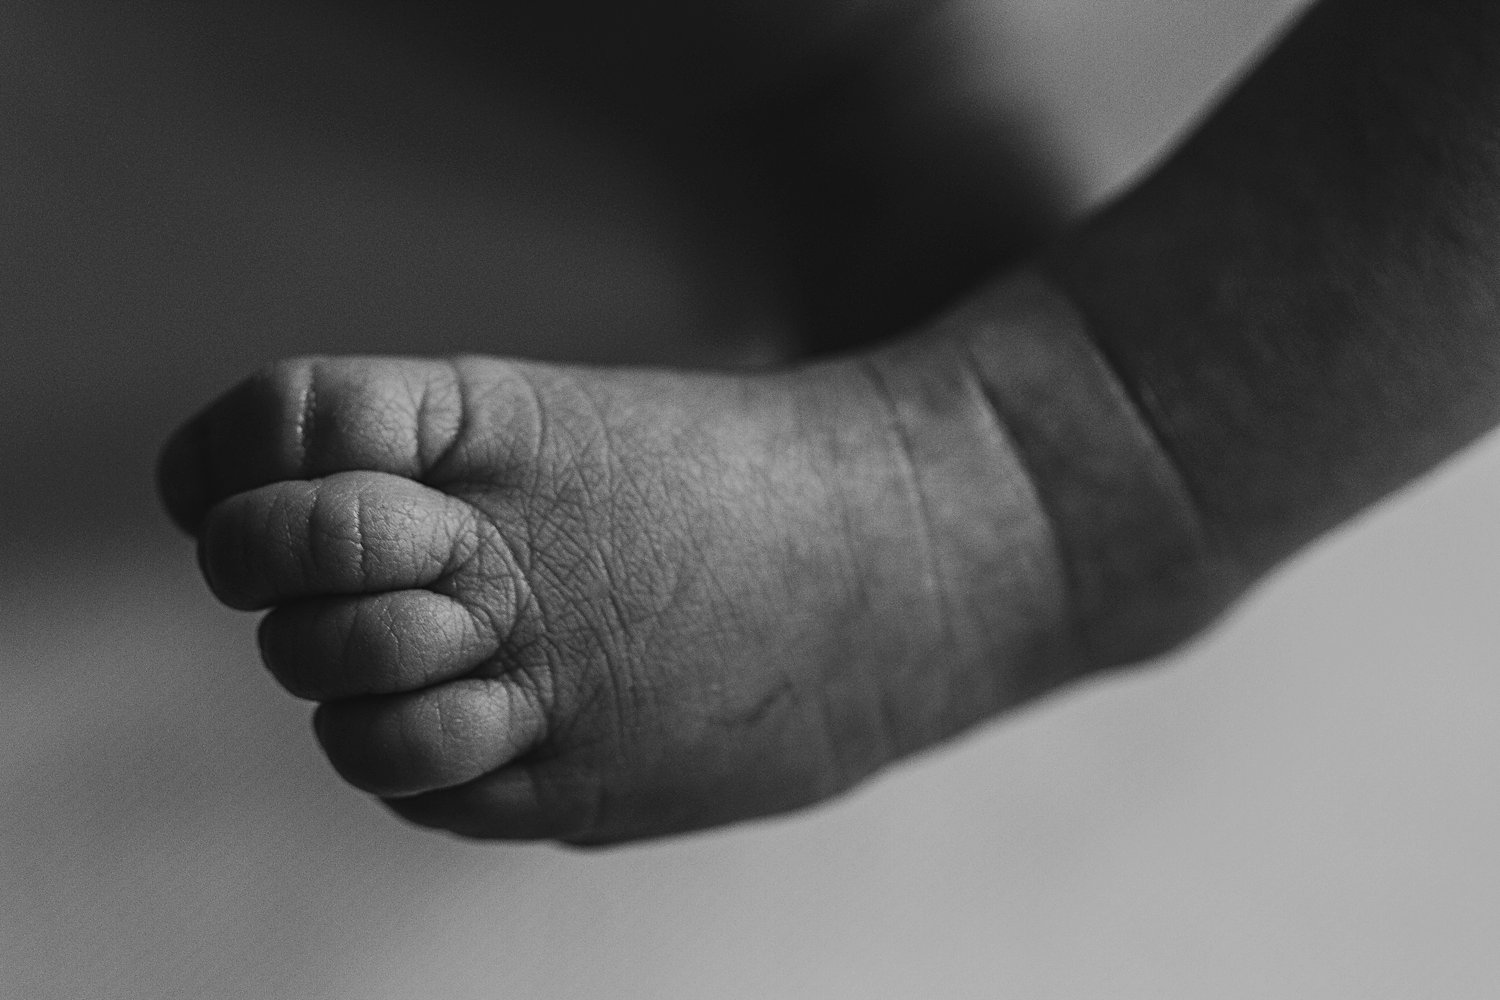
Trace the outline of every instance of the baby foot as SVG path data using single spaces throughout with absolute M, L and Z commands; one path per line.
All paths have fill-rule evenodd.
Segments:
M 279 363 L 236 387 L 178 432 L 162 458 L 162 489 L 172 516 L 199 538 L 201 567 L 215 595 L 234 608 L 270 608 L 259 629 L 267 666 L 290 692 L 317 701 L 315 732 L 338 772 L 412 821 L 478 837 L 608 842 L 694 829 L 807 805 L 1096 663 L 1099 615 L 1081 607 L 1077 571 L 1102 528 L 1057 525 L 1122 517 L 1055 499 L 1079 464 L 1049 462 L 1046 434 L 1012 432 L 965 339 L 944 332 L 894 350 L 780 373 L 740 376 L 560 367 L 493 360 L 309 359 Z

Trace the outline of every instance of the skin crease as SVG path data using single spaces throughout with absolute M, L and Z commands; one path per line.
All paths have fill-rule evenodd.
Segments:
M 1022 271 L 984 285 L 911 338 L 755 376 L 558 367 L 499 360 L 308 359 L 275 365 L 224 395 L 169 442 L 160 473 L 169 512 L 196 537 L 209 586 L 233 607 L 273 607 L 260 632 L 268 666 L 294 693 L 319 701 L 317 735 L 340 773 L 412 821 L 473 836 L 609 843 L 723 824 L 816 803 L 890 763 L 1076 677 L 1161 653 L 1194 634 L 1275 561 L 1491 427 L 1500 277 L 1495 113 L 1500 75 L 1481 54 L 1500 42 L 1500 16 L 1480 2 L 1325 2 L 1161 172 Z

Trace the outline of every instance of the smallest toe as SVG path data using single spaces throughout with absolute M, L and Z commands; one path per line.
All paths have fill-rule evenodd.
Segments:
M 617 840 L 597 832 L 601 799 L 598 774 L 565 766 L 555 760 L 521 760 L 463 785 L 436 790 L 418 795 L 386 798 L 383 803 L 401 818 L 416 824 L 473 839 L 513 841 L 554 840 L 581 846 L 592 843 L 609 844 Z
M 471 678 L 445 683 L 418 692 L 322 704 L 314 715 L 315 731 L 332 765 L 349 784 L 382 797 L 410 796 L 465 784 L 499 769 L 536 747 L 546 735 L 546 723 L 540 691 L 518 673 L 491 678 Z

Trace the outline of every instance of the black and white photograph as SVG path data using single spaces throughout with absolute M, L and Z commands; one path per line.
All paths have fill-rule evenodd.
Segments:
M 1490 0 L 228 0 L 0 0 L 0 1000 L 1478 1000 L 1500 996 L 1500 437 L 1500 5 Z

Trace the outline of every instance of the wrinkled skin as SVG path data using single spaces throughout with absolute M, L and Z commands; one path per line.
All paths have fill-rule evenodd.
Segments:
M 333 358 L 281 363 L 233 390 L 176 436 L 163 462 L 163 489 L 175 518 L 199 537 L 203 571 L 218 597 L 235 608 L 273 608 L 260 629 L 268 666 L 292 693 L 319 701 L 317 735 L 342 776 L 414 821 L 481 837 L 552 837 L 593 844 L 673 832 L 786 810 L 826 798 L 883 765 L 1012 703 L 1060 660 L 1055 636 L 1066 631 L 1048 533 L 979 393 L 949 369 L 918 385 L 907 367 L 874 360 L 750 378 L 552 368 L 473 358 L 447 362 Z M 941 428 L 905 426 L 936 392 L 946 398 Z

